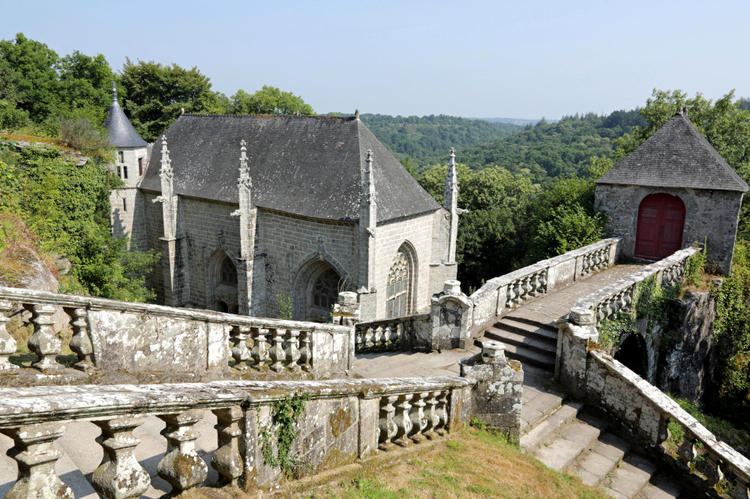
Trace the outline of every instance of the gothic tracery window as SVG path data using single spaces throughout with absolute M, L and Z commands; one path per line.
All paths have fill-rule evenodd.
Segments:
M 386 302 L 387 316 L 389 318 L 405 316 L 411 313 L 411 309 L 413 289 L 412 280 L 413 273 L 412 264 L 412 260 L 406 247 L 402 246 L 399 250 L 389 271 L 387 285 L 387 298 Z
M 313 306 L 321 310 L 330 311 L 336 301 L 338 293 L 338 289 L 339 275 L 332 269 L 328 269 L 319 276 L 314 283 L 313 288 Z
M 233 263 L 229 257 L 225 257 L 222 263 L 220 274 L 220 283 L 225 284 L 231 286 L 237 286 L 237 272 L 235 267 Z

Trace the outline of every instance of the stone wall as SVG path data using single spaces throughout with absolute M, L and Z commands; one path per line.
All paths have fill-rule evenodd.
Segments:
M 622 255 L 627 258 L 634 257 L 639 206 L 642 200 L 648 195 L 662 192 L 679 197 L 685 205 L 685 220 L 682 244 L 683 249 L 695 243 L 702 244 L 706 241 L 709 258 L 718 264 L 725 273 L 729 271 L 733 252 L 742 197 L 741 193 L 734 192 L 692 189 L 672 189 L 635 186 L 620 186 L 596 184 L 596 208 L 608 213 L 610 218 L 605 232 L 623 238 Z

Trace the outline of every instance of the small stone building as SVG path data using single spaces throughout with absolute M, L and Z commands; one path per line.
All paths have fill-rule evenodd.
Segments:
M 634 151 L 607 173 L 596 181 L 595 200 L 596 208 L 606 212 L 610 217 L 606 230 L 608 234 L 623 237 L 622 257 L 648 260 L 657 260 L 694 243 L 707 243 L 708 257 L 726 273 L 731 265 L 740 209 L 744 193 L 748 191 L 748 185 L 727 163 L 683 113 L 678 113 Z
M 161 303 L 271 317 L 292 314 L 294 319 L 328 321 L 339 291 L 357 291 L 364 320 L 401 316 L 429 309 L 431 296 L 442 290 L 444 281 L 456 278 L 457 184 L 454 165 L 448 172 L 445 209 L 436 203 L 356 116 L 348 117 L 193 115 L 181 115 L 151 150 L 144 175 L 136 177 L 132 209 L 128 192 L 113 193 L 113 220 L 119 219 L 137 249 L 157 249 L 163 256 L 151 278 Z

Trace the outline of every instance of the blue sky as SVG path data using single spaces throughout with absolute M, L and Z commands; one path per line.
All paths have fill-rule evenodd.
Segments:
M 117 72 L 127 58 L 197 67 L 212 80 L 213 88 L 231 96 L 239 87 L 251 92 L 268 83 L 302 96 L 318 112 L 368 112 L 405 115 L 444 114 L 479 117 L 554 118 L 578 112 L 602 113 L 644 105 L 653 88 L 679 89 L 716 98 L 735 88 L 738 96 L 750 96 L 750 1 L 518 1 L 304 1 L 129 1 L 125 2 L 0 0 L 0 38 L 9 39 L 20 31 L 64 55 L 75 50 L 91 55 L 102 53 Z

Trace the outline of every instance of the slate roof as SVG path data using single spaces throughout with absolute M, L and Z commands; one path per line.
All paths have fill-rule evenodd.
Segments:
M 109 138 L 111 145 L 124 148 L 129 147 L 146 147 L 147 143 L 141 138 L 135 130 L 117 101 L 116 91 L 113 90 L 113 101 L 109 109 L 108 115 L 104 125 L 108 132 Z
M 615 184 L 657 187 L 686 188 L 748 192 L 748 185 L 721 156 L 686 116 L 677 113 L 673 118 L 658 130 L 640 146 L 608 172 L 597 180 L 596 184 Z
M 315 218 L 349 221 L 359 220 L 360 180 L 367 149 L 373 149 L 373 165 L 377 204 L 377 221 L 381 222 L 436 210 L 441 208 L 366 127 L 361 121 L 356 118 L 254 115 L 196 115 L 186 114 L 179 117 L 166 132 L 176 194 L 238 204 L 238 187 L 240 140 L 246 139 L 248 160 L 253 185 L 252 194 L 254 206 Z M 161 191 L 159 174 L 161 155 L 161 145 L 159 140 L 152 149 L 148 169 L 140 186 L 143 190 L 157 192 Z

